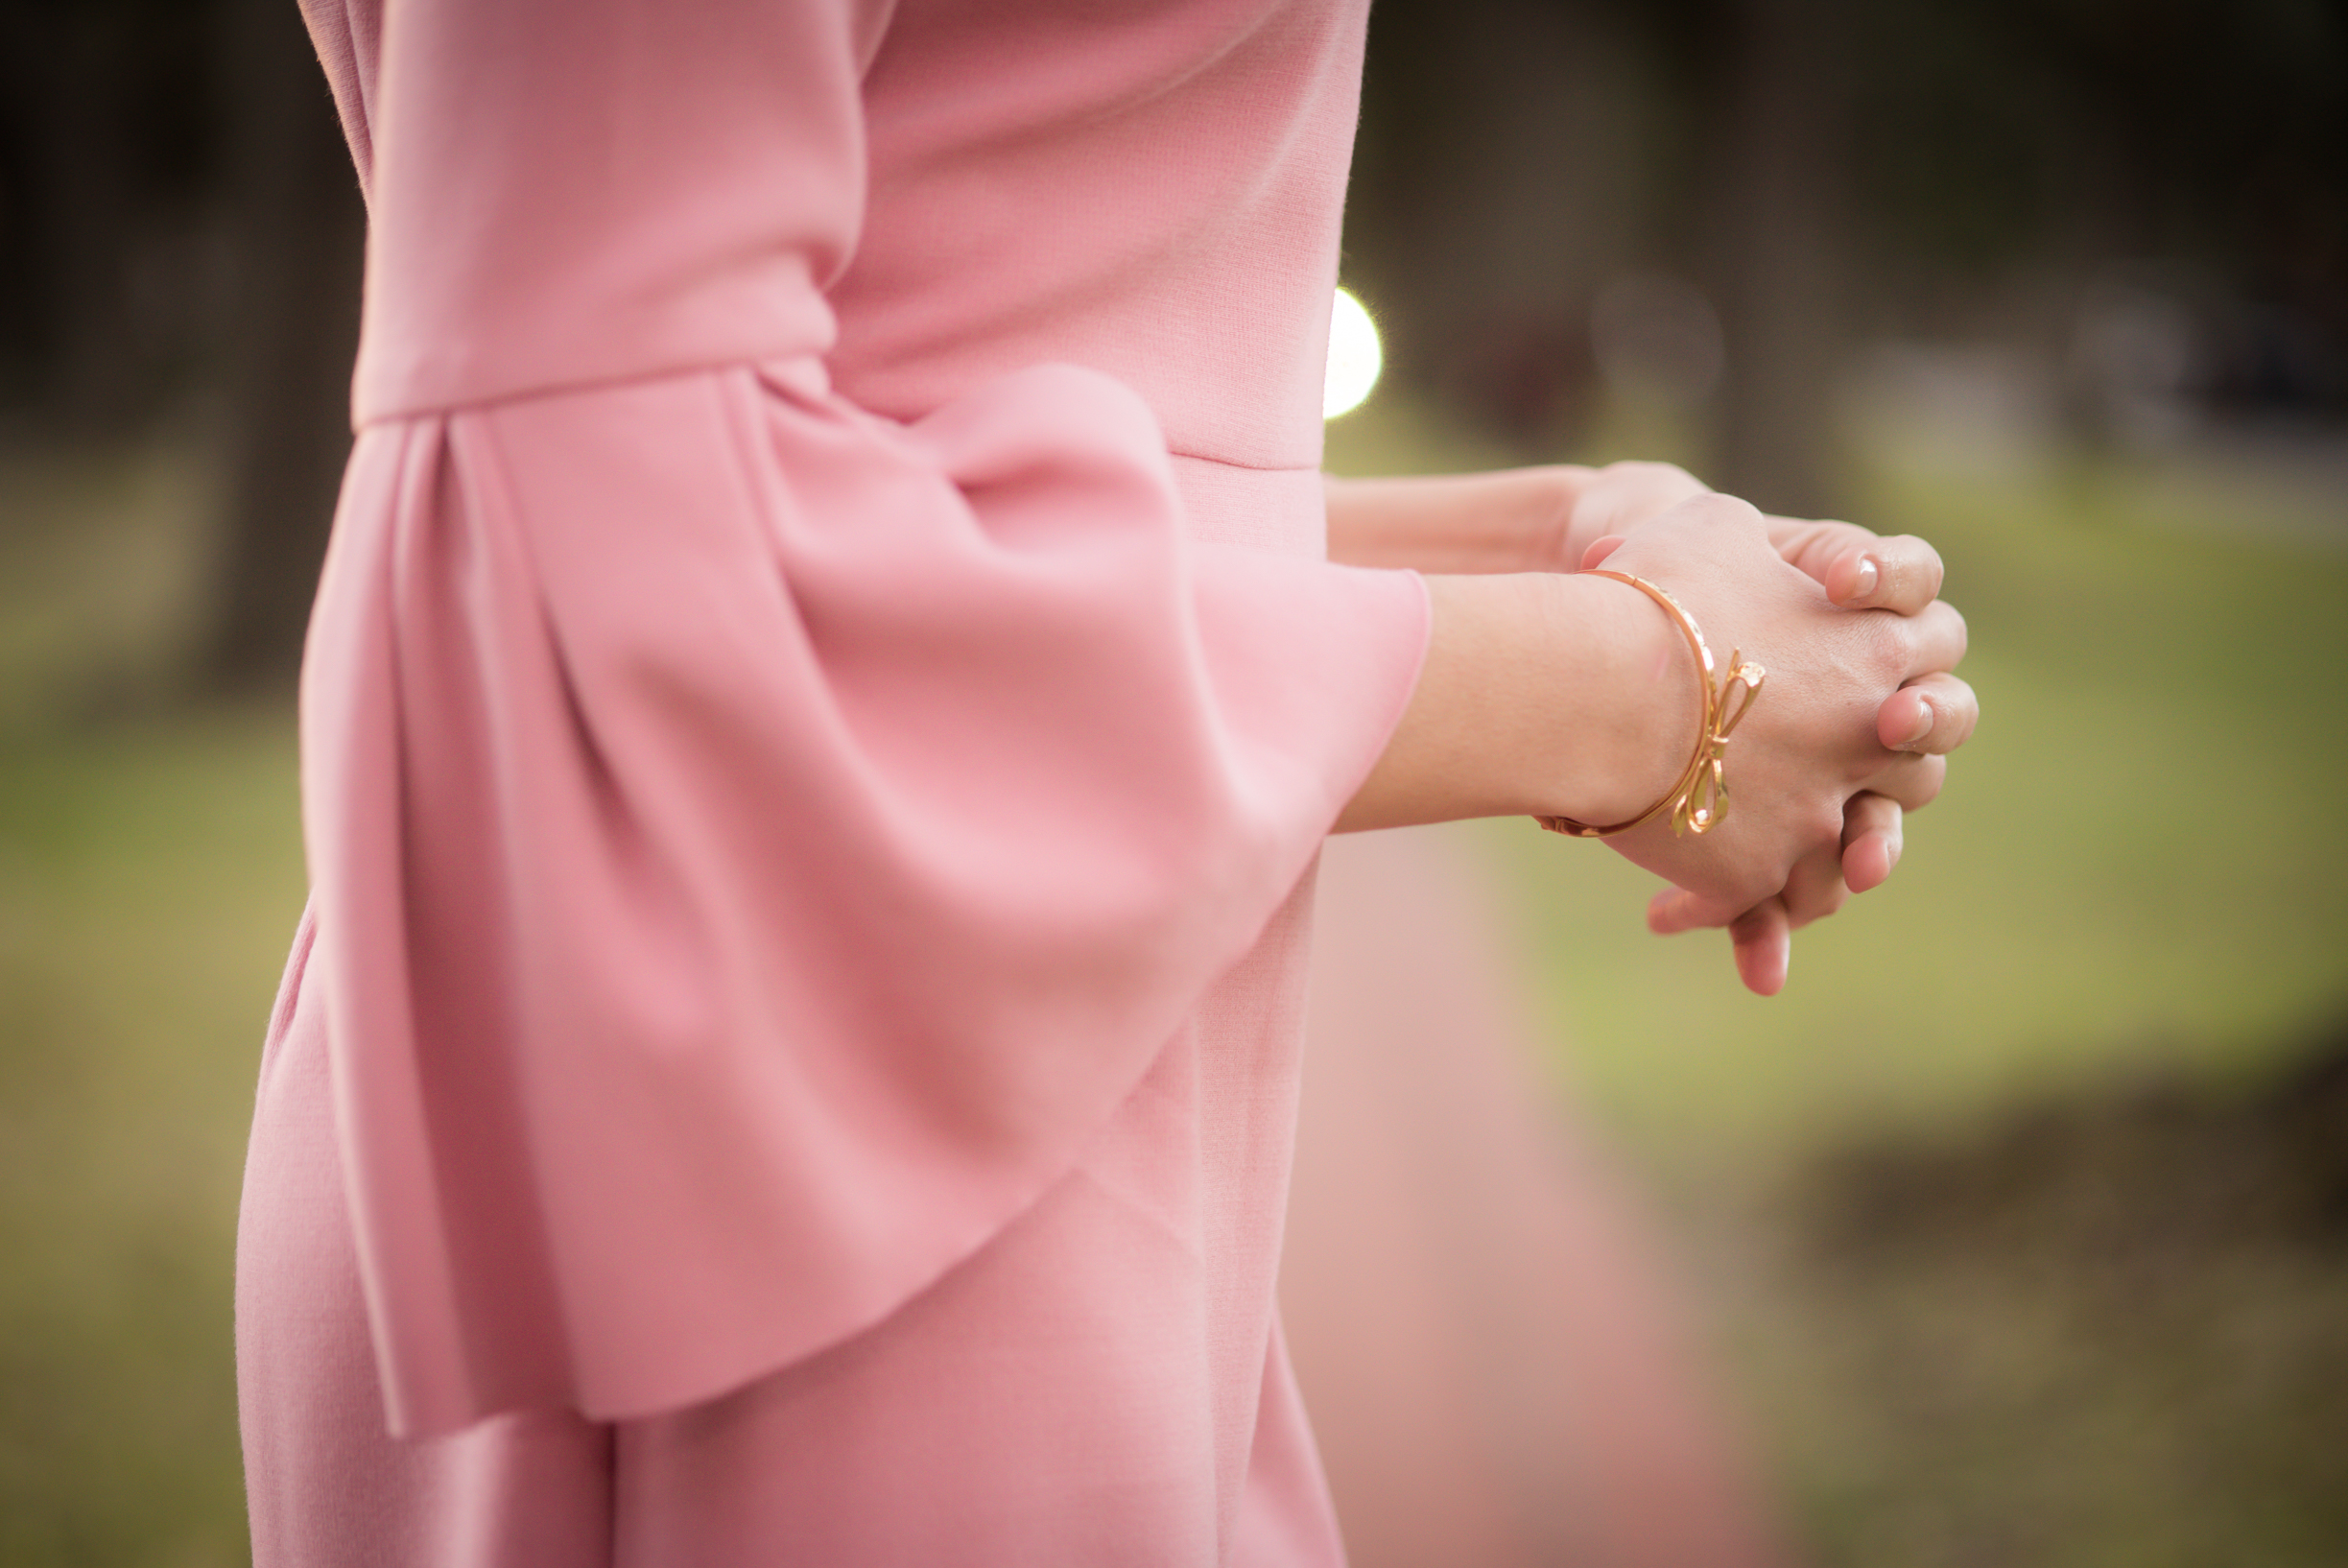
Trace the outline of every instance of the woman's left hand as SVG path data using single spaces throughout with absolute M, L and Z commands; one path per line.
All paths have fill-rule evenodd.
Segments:
M 1670 463 L 1625 462 L 1596 467 L 1557 465 L 1440 478 L 1328 482 L 1332 558 L 1451 571 L 1578 571 L 1597 565 L 1636 530 L 1709 487 Z M 1648 926 L 1660 935 L 1720 925 L 1729 928 L 1740 976 L 1758 993 L 1772 994 L 1785 984 L 1792 931 L 1839 908 L 1850 892 L 1868 891 L 1887 879 L 1902 854 L 1905 808 L 1887 796 L 1862 791 L 1848 802 L 1838 855 L 1809 856 L 1780 893 L 1747 910 L 1727 910 L 1675 887 L 1657 894 L 1648 911 Z M 1845 521 L 1768 517 L 1767 535 L 1780 557 L 1823 585 L 1832 604 L 1914 616 L 1937 600 L 1945 572 L 1938 553 L 1913 535 L 1885 536 Z M 1892 694 L 1878 711 L 1878 737 L 1888 750 L 1943 757 L 1969 737 L 1978 720 L 1978 702 L 1970 686 L 1945 670 L 1923 674 Z

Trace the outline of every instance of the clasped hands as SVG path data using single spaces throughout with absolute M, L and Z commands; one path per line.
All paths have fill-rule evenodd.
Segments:
M 1728 748 L 1727 777 L 1737 810 L 1705 838 L 1675 838 L 1661 820 L 1606 842 L 1672 884 L 1649 904 L 1648 926 L 1659 934 L 1725 926 L 1743 984 L 1765 995 L 1784 985 L 1793 931 L 1886 880 L 1901 855 L 1905 812 L 1926 805 L 1941 789 L 1948 753 L 1969 737 L 1979 714 L 1973 690 L 1951 673 L 1965 650 L 1964 620 L 1938 598 L 1943 564 L 1923 539 L 1881 536 L 1848 523 L 1767 517 L 1665 463 L 1620 463 L 1598 469 L 1559 467 L 1424 480 L 1329 482 L 1332 558 L 1371 565 L 1410 565 L 1435 574 L 1567 573 L 1600 564 L 1662 582 L 1699 623 L 1719 658 L 1734 648 L 1768 667 L 1767 690 Z M 1649 708 L 1683 760 L 1700 704 L 1691 656 L 1679 646 L 1684 679 L 1660 672 Z M 1582 578 L 1640 603 L 1636 589 Z

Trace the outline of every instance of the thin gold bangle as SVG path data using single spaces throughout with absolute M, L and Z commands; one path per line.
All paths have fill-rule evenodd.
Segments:
M 1742 661 L 1740 650 L 1732 652 L 1727 672 L 1714 687 L 1715 661 L 1696 621 L 1664 588 L 1640 577 L 1597 568 L 1585 573 L 1627 583 L 1656 601 L 1676 623 L 1697 657 L 1701 697 L 1699 729 L 1693 754 L 1671 789 L 1648 810 L 1616 825 L 1593 826 L 1563 816 L 1540 816 L 1533 819 L 1545 829 L 1579 838 L 1604 838 L 1629 831 L 1669 811 L 1674 835 L 1707 833 L 1726 817 L 1730 801 L 1724 781 L 1725 748 L 1730 735 L 1751 707 L 1766 677 L 1766 670 L 1757 663 Z

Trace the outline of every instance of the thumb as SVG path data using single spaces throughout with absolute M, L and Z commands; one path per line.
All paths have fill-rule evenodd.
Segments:
M 1647 915 L 1648 929 L 1657 936 L 1670 936 L 1692 930 L 1718 928 L 1730 925 L 1743 914 L 1743 910 L 1686 890 L 1671 886 L 1656 893 L 1650 901 Z

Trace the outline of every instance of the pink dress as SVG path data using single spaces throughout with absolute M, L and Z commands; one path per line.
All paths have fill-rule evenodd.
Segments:
M 316 613 L 302 690 L 305 827 L 315 890 L 267 1045 L 239 1239 L 238 1366 L 257 1563 L 1328 1563 L 1341 1555 L 1273 1315 L 1316 848 L 1408 701 L 1426 630 L 1417 580 L 1321 560 L 1317 393 L 1364 22 L 1362 0 L 313 0 L 310 16 L 370 198 L 371 230 L 354 450 Z

